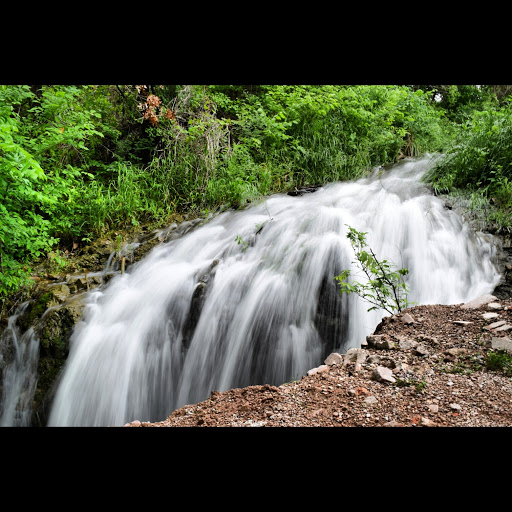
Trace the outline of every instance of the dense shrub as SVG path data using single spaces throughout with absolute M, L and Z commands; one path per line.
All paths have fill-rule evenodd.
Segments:
M 510 108 L 485 109 L 479 102 L 479 115 L 469 116 L 478 97 L 473 86 L 439 86 L 323 85 L 79 86 L 7 86 L 0 87 L 0 297 L 11 292 L 27 280 L 31 263 L 65 243 L 87 241 L 111 229 L 147 223 L 164 223 L 172 212 L 193 211 L 197 213 L 223 205 L 238 208 L 274 192 L 283 192 L 299 186 L 361 177 L 374 166 L 393 162 L 400 158 L 448 148 L 456 126 L 465 121 L 458 147 L 449 152 L 430 178 L 438 190 L 475 185 L 505 205 L 510 198 Z M 443 101 L 433 101 L 442 91 Z
M 499 221 L 500 227 L 509 229 L 512 224 L 512 102 L 506 102 L 503 107 L 497 109 L 480 111 L 474 111 L 472 117 L 465 122 L 461 127 L 457 143 L 453 145 L 425 178 L 434 188 L 437 193 L 448 193 L 458 190 L 492 201 L 498 207 L 492 213 L 494 220 Z

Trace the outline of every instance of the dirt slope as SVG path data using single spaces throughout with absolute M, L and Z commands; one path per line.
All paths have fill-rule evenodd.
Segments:
M 153 423 L 136 420 L 125 426 L 141 427 L 284 426 L 288 427 L 321 426 L 512 426 L 512 378 L 502 372 L 487 370 L 485 363 L 488 353 L 497 351 L 500 343 L 509 344 L 512 331 L 512 299 L 498 300 L 489 296 L 482 304 L 445 306 L 441 305 L 417 306 L 395 317 L 386 317 L 360 349 L 351 350 L 345 355 L 332 357 L 327 364 L 311 371 L 299 380 L 278 386 L 261 385 L 221 392 L 212 391 L 210 398 L 199 403 L 184 406 L 162 421 Z

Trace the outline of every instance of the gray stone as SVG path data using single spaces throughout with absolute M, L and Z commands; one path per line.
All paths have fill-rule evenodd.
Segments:
M 502 326 L 506 324 L 506 322 L 502 320 L 501 320 L 488 325 L 483 328 L 486 330 L 492 330 Z
M 377 349 L 391 349 L 395 347 L 395 345 L 387 335 L 367 335 L 366 339 L 368 346 L 373 347 Z
M 417 355 L 421 357 L 427 356 L 429 353 L 427 347 L 423 344 L 418 344 L 414 350 L 415 355 Z
M 410 324 L 415 322 L 414 318 L 409 313 L 405 313 L 400 316 L 401 321 L 407 324 Z
M 393 383 L 397 380 L 393 377 L 392 370 L 388 368 L 380 366 L 378 366 L 372 373 L 372 379 L 380 382 L 384 382 Z
M 307 372 L 307 375 L 310 376 L 320 372 L 325 371 L 329 369 L 329 366 L 327 365 L 321 365 L 321 366 L 311 369 Z
M 455 347 L 453 348 L 449 348 L 444 351 L 444 352 L 446 355 L 450 355 L 456 357 L 462 354 L 468 353 L 466 348 L 461 348 Z
M 497 332 L 500 332 L 512 330 L 512 325 L 506 324 L 501 326 L 494 330 Z
M 508 337 L 504 336 L 506 337 L 492 337 L 489 343 L 490 347 L 491 348 L 497 350 L 504 350 L 509 352 L 512 353 L 512 340 Z
M 461 306 L 461 309 L 475 309 L 487 304 L 488 304 L 497 300 L 497 297 L 493 295 L 487 294 L 476 298 L 466 303 Z
M 366 350 L 357 348 L 350 348 L 345 355 L 343 362 L 346 365 L 354 361 L 356 364 L 361 364 L 365 361 L 368 356 L 368 352 Z
M 338 353 L 332 353 L 325 359 L 324 364 L 327 365 L 341 364 L 343 361 L 343 356 Z M 350 348 L 349 353 L 351 349 Z
M 399 348 L 403 350 L 409 350 L 415 348 L 418 344 L 418 342 L 413 340 L 409 340 L 403 339 L 399 341 Z
M 486 320 L 488 320 L 499 317 L 499 315 L 498 313 L 490 312 L 488 313 L 486 313 L 482 314 L 482 317 Z
M 65 284 L 60 284 L 53 287 L 51 289 L 54 297 L 55 297 L 61 302 L 65 301 L 70 294 L 70 290 L 69 287 Z
M 503 309 L 503 307 L 500 303 L 494 302 L 487 304 L 488 309 L 493 310 L 499 310 Z

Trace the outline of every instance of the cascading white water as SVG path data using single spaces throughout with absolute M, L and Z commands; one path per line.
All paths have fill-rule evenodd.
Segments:
M 495 249 L 489 239 L 472 233 L 456 213 L 447 208 L 418 181 L 431 164 L 429 158 L 402 162 L 387 171 L 375 170 L 371 177 L 357 181 L 331 184 L 303 196 L 275 195 L 242 211 L 226 212 L 179 239 L 158 245 L 141 261 L 113 279 L 106 288 L 91 291 L 83 319 L 75 329 L 66 366 L 56 394 L 48 424 L 67 426 L 117 426 L 133 420 L 160 421 L 176 408 L 206 399 L 212 391 L 265 383 L 278 385 L 300 377 L 332 351 L 342 352 L 359 345 L 366 335 L 372 332 L 385 313 L 381 311 L 367 312 L 369 305 L 353 295 L 341 297 L 333 277 L 346 268 L 352 268 L 353 251 L 346 237 L 347 225 L 368 233 L 367 240 L 379 259 L 385 258 L 409 269 L 410 300 L 419 303 L 457 304 L 493 290 L 500 278 L 492 262 Z
M 0 366 L 3 370 L 2 389 L 0 404 L 0 426 L 30 426 L 32 410 L 31 404 L 36 387 L 37 379 L 37 365 L 39 357 L 39 341 L 35 335 L 33 327 L 21 334 L 16 322 L 19 316 L 23 314 L 29 303 L 25 301 L 9 319 L 7 327 L 0 336 Z M 9 351 L 4 349 L 9 347 L 12 354 L 5 361 L 4 358 Z

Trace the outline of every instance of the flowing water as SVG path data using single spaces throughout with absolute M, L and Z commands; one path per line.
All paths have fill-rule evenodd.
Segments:
M 352 265 L 354 255 L 346 234 L 348 225 L 368 233 L 367 240 L 379 259 L 387 259 L 408 268 L 409 300 L 422 304 L 434 303 L 451 304 L 464 302 L 493 290 L 500 278 L 492 262 L 495 250 L 491 237 L 475 235 L 456 213 L 449 210 L 421 184 L 420 179 L 431 164 L 428 158 L 403 162 L 386 171 L 377 168 L 370 177 L 358 181 L 330 184 L 303 196 L 275 195 L 242 211 L 224 212 L 181 238 L 156 246 L 144 259 L 110 281 L 106 288 L 91 290 L 82 321 L 76 327 L 71 342 L 70 353 L 57 391 L 48 425 L 117 426 L 133 420 L 163 421 L 173 409 L 206 399 L 212 391 L 265 383 L 278 385 L 301 377 L 311 368 L 320 365 L 329 353 L 358 346 L 384 316 L 384 311 L 367 312 L 369 305 L 354 295 L 341 296 L 333 277 Z
M 17 319 L 25 310 L 29 303 L 25 301 L 9 319 L 7 327 L 0 335 L 0 367 L 2 371 L 2 389 L 0 405 L 0 426 L 29 426 L 31 422 L 32 406 L 31 402 L 36 388 L 37 378 L 37 366 L 39 355 L 39 341 L 35 335 L 32 327 L 22 334 L 16 323 Z

